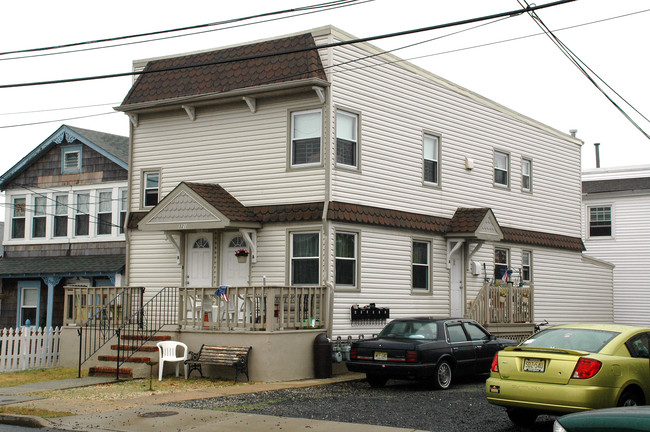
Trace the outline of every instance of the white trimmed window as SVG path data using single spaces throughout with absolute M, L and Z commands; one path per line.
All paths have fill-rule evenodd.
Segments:
M 155 206 L 159 202 L 160 171 L 143 171 L 143 187 L 144 207 L 150 207 Z
M 335 278 L 337 287 L 355 288 L 357 285 L 357 233 L 337 232 L 336 235 L 336 276 Z
M 439 137 L 425 133 L 423 141 L 424 149 L 423 160 L 424 183 L 438 184 L 439 170 L 439 145 L 440 141 Z
M 20 302 L 20 319 L 19 321 L 20 325 L 27 325 L 28 320 L 30 326 L 37 326 L 39 295 L 39 288 L 31 287 L 22 287 L 20 293 L 21 297 Z
M 11 239 L 21 239 L 25 238 L 25 222 L 26 202 L 26 198 L 22 197 L 13 198 L 12 205 L 13 203 L 11 234 Z
M 128 189 L 120 189 L 119 192 L 120 196 L 119 207 L 119 234 L 123 234 L 125 230 L 125 224 L 128 205 Z
M 90 193 L 78 193 L 75 197 L 75 236 L 89 236 L 89 215 Z
M 291 113 L 291 167 L 302 166 L 317 165 L 321 163 L 322 113 L 321 109 Z
M 430 242 L 422 241 L 412 241 L 412 289 L 417 290 L 429 290 L 430 286 Z
M 528 251 L 522 251 L 522 264 L 521 262 L 522 269 L 522 282 L 530 283 L 532 279 L 532 252 Z
M 47 198 L 44 196 L 34 196 L 34 207 L 32 221 L 32 238 L 41 238 L 45 237 L 46 233 L 46 204 Z
M 354 167 L 358 167 L 358 115 L 344 111 L 339 110 L 336 117 L 337 159 L 338 164 Z
M 69 208 L 68 203 L 68 194 L 64 195 L 55 195 L 55 205 L 54 224 L 53 233 L 54 237 L 67 237 L 68 233 L 68 212 Z
M 110 235 L 112 231 L 112 191 L 100 191 L 98 194 L 97 219 L 97 235 Z
M 602 206 L 600 207 L 589 207 L 589 237 L 605 237 L 612 236 L 612 206 Z
M 291 261 L 290 265 L 291 285 L 318 285 L 320 280 L 319 275 L 320 261 L 319 257 L 320 243 L 320 236 L 319 232 L 301 232 L 299 233 L 291 233 L 290 238 L 290 247 Z
M 510 169 L 509 155 L 506 153 L 495 151 L 494 154 L 494 184 L 501 186 L 509 186 L 509 167 Z
M 522 191 L 529 192 L 532 190 L 532 161 L 528 159 L 522 159 L 522 163 L 521 167 L 522 171 L 522 177 L 521 181 Z

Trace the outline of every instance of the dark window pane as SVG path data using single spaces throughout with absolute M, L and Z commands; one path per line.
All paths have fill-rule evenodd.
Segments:
M 336 284 L 345 285 L 355 285 L 355 270 L 356 260 L 350 260 L 336 259 Z
M 452 325 L 447 327 L 450 342 L 464 342 L 468 340 L 466 335 L 461 326 L 462 325 Z
M 428 247 L 428 243 L 417 242 L 413 242 L 413 264 L 428 264 L 428 253 L 429 249 Z
M 319 257 L 319 233 L 305 233 L 303 234 L 293 234 L 293 246 L 292 257 Z
M 37 238 L 45 237 L 46 227 L 46 219 L 43 217 L 34 217 L 32 223 L 33 221 L 33 230 L 32 237 Z
M 357 166 L 356 159 L 356 143 L 352 141 L 345 140 L 341 138 L 337 138 L 337 163 L 353 166 Z
M 508 174 L 506 171 L 496 170 L 495 168 L 495 181 L 497 184 L 508 185 Z
M 428 289 L 428 266 L 413 265 L 413 289 Z
M 294 165 L 314 163 L 320 163 L 320 136 L 315 138 L 297 139 L 292 142 L 294 147 L 292 164 Z
M 125 225 L 126 212 L 120 212 L 120 216 L 119 231 L 120 234 L 124 233 L 124 223 Z
M 101 235 L 107 234 L 111 234 L 112 224 L 112 213 L 102 213 L 98 215 L 97 229 L 97 233 Z
M 318 259 L 300 259 L 298 260 L 293 260 L 293 265 L 292 284 L 299 285 L 305 284 L 314 285 L 318 284 L 319 280 L 318 275 Z
M 155 206 L 158 202 L 158 190 L 156 189 L 154 190 L 146 190 L 145 195 L 145 206 Z
M 57 237 L 63 237 L 67 236 L 67 228 L 68 220 L 67 216 L 55 216 L 54 221 L 54 236 Z
M 77 214 L 75 220 L 75 235 L 80 236 L 89 235 L 89 215 L 85 214 Z
M 424 181 L 433 183 L 437 183 L 437 161 L 424 160 Z
M 12 222 L 12 233 L 11 237 L 15 239 L 21 239 L 25 237 L 25 221 L 24 217 L 19 219 L 13 219 Z
M 39 325 L 38 324 L 36 320 L 36 313 L 37 309 L 35 308 L 22 308 L 21 319 L 21 325 L 26 325 L 28 319 L 30 323 L 30 327 L 31 326 Z
M 337 233 L 336 238 L 336 257 L 341 258 L 355 258 L 355 234 L 345 234 Z

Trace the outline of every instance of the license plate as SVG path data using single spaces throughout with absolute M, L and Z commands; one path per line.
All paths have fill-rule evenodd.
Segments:
M 533 372 L 544 372 L 545 370 L 545 360 L 541 359 L 527 358 L 529 359 L 524 359 L 523 369 L 524 371 Z
M 387 352 L 383 352 L 375 351 L 374 354 L 374 360 L 381 361 L 387 361 Z

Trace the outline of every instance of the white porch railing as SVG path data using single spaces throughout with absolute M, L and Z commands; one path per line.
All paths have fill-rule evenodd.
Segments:
M 60 328 L 41 329 L 41 328 L 26 327 L 19 329 L 4 329 L 0 331 L 0 372 L 4 372 L 43 368 L 51 368 L 59 365 L 60 336 L 61 335 Z
M 534 316 L 534 288 L 531 286 L 513 286 L 513 284 L 505 284 L 500 286 L 492 285 L 485 283 L 476 298 L 472 303 L 466 315 L 485 326 L 489 324 L 524 323 L 532 323 Z
M 181 327 L 210 330 L 257 330 L 272 331 L 327 327 L 327 291 L 326 287 L 268 286 L 258 286 L 254 287 L 228 287 L 224 297 L 218 294 L 219 287 L 201 287 L 197 288 L 183 287 L 179 288 L 179 299 L 178 322 Z

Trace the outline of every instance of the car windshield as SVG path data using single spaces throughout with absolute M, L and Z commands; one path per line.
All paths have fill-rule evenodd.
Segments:
M 437 323 L 433 322 L 413 321 L 392 321 L 383 329 L 379 335 L 380 338 L 397 338 L 420 339 L 424 339 L 433 340 L 437 339 Z
M 522 346 L 565 349 L 597 353 L 611 340 L 619 334 L 618 332 L 589 329 L 558 328 L 549 328 L 534 335 L 522 343 Z

